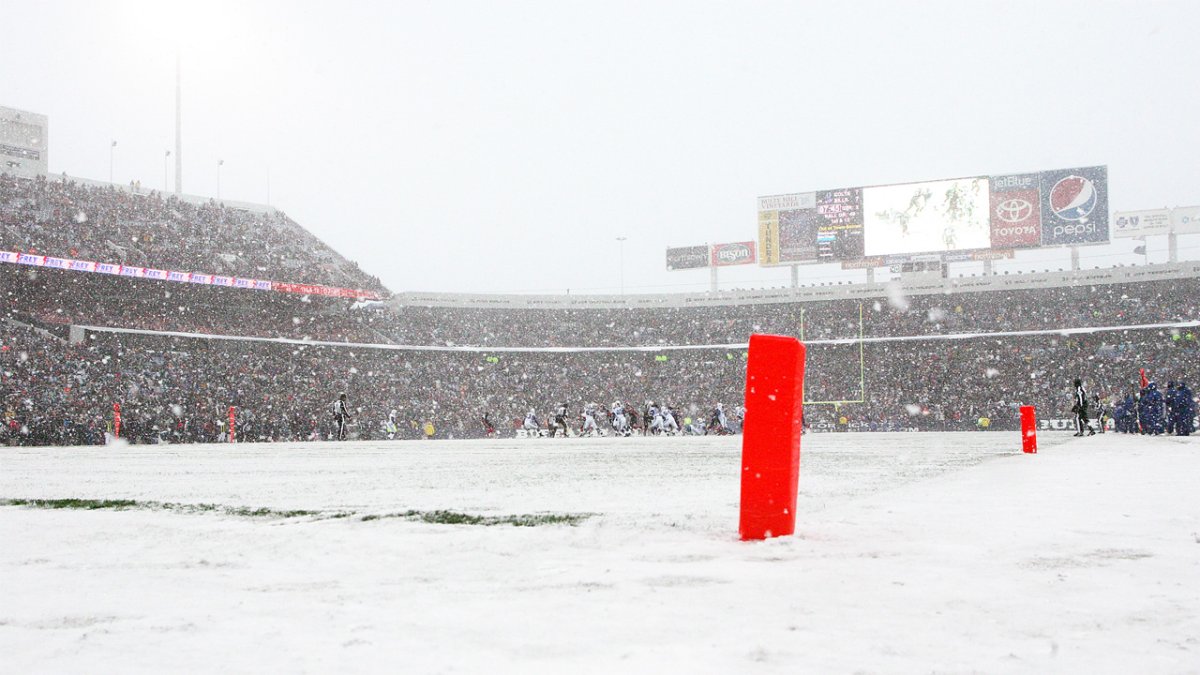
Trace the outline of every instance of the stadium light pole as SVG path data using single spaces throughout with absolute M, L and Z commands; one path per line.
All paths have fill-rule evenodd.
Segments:
M 114 162 L 115 148 L 117 145 L 117 141 L 112 139 L 110 147 L 110 184 L 112 184 L 114 179 Z
M 163 192 L 165 195 L 168 191 L 168 161 L 171 155 L 171 151 L 166 149 L 164 159 L 164 188 Z
M 620 236 L 615 238 L 619 243 L 619 271 L 620 293 L 623 297 L 624 294 L 623 261 L 623 245 L 627 238 L 628 237 Z
M 218 159 L 217 166 L 217 176 L 216 195 L 218 202 L 221 198 L 220 185 L 220 181 L 221 167 L 224 163 L 223 159 Z
M 175 115 L 175 194 L 182 194 L 182 150 L 181 127 L 181 72 L 180 55 L 177 48 L 175 64 L 176 70 Z

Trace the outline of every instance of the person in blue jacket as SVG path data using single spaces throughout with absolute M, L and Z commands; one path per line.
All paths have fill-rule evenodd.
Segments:
M 1164 402 L 1162 394 L 1158 389 L 1155 382 L 1150 382 L 1147 386 L 1141 400 L 1139 409 L 1142 426 L 1142 433 L 1156 435 L 1162 434 L 1164 430 Z
M 1175 400 L 1172 410 L 1175 417 L 1172 425 L 1176 435 L 1187 436 L 1192 432 L 1196 410 L 1196 404 L 1191 391 L 1184 382 L 1180 382 L 1175 391 Z
M 1121 413 L 1119 418 L 1120 428 L 1117 430 L 1123 433 L 1138 433 L 1137 412 L 1137 404 L 1135 395 L 1131 390 L 1126 396 L 1120 405 L 1121 409 Z
M 1125 419 L 1126 413 L 1124 400 L 1118 400 L 1114 406 L 1113 409 L 1114 431 L 1118 433 L 1125 433 Z
M 1174 423 L 1176 419 L 1174 408 L 1176 401 L 1176 384 L 1173 380 L 1168 382 L 1167 390 L 1163 392 L 1165 408 L 1165 415 L 1164 419 L 1165 425 L 1165 432 L 1169 435 L 1174 433 Z

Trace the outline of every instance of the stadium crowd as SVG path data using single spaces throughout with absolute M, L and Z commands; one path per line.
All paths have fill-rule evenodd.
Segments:
M 329 248 L 280 211 L 261 212 L 229 207 L 215 201 L 199 205 L 151 191 L 145 195 L 111 186 L 90 186 L 66 179 L 20 178 L 10 174 L 0 174 L 0 250 L 166 269 L 383 291 L 381 283 Z
M 390 342 L 389 338 L 373 328 L 380 311 L 352 311 L 353 301 L 345 299 L 131 278 L 0 263 L 0 309 L 27 322 L 47 327 L 77 325 L 225 335 L 272 337 L 348 342 Z
M 803 303 L 608 309 L 528 309 L 448 308 L 355 302 L 345 299 L 180 283 L 0 264 L 0 307 L 41 322 L 198 333 L 417 346 L 538 347 L 604 347 L 744 344 L 752 332 L 799 335 L 808 340 L 857 339 L 861 306 L 863 337 L 868 338 L 1138 325 L 1188 321 L 1200 316 L 1200 279 L 1180 279 L 1167 284 L 1119 284 L 911 296 L 899 304 L 882 298 L 863 302 L 846 300 Z
M 397 322 L 385 330 L 397 343 L 427 345 L 522 346 L 555 347 L 593 346 L 600 347 L 744 343 L 751 333 L 802 335 L 808 340 L 853 339 L 859 335 L 859 307 L 863 308 L 863 336 L 869 338 L 979 332 L 1019 331 L 1132 325 L 1193 320 L 1200 315 L 1200 279 L 1184 279 L 1168 285 L 1132 284 L 1088 285 L 1040 289 L 909 296 L 898 300 L 841 300 L 817 302 L 618 309 L 510 309 L 401 306 L 396 309 Z
M 8 319 L 0 328 L 0 379 L 4 420 L 0 442 L 30 444 L 96 443 L 112 428 L 114 402 L 122 405 L 122 436 L 136 442 L 214 441 L 226 438 L 229 407 L 235 407 L 237 434 L 240 441 L 322 439 L 330 432 L 329 407 L 339 391 L 349 392 L 357 437 L 377 439 L 394 409 L 400 437 L 477 437 L 485 434 L 482 418 L 486 412 L 502 432 L 514 428 L 529 408 L 545 421 L 560 402 L 570 405 L 574 425 L 584 404 L 621 400 L 638 410 L 646 400 L 668 404 L 686 420 L 707 420 L 717 402 L 732 410 L 740 405 L 745 375 L 745 352 L 725 349 L 648 352 L 462 352 L 300 345 L 91 331 L 82 343 L 74 345 L 39 328 Z M 1015 428 L 1018 404 L 1036 404 L 1042 416 L 1068 418 L 1072 377 L 1082 375 L 1111 407 L 1135 387 L 1139 367 L 1162 379 L 1188 380 L 1198 356 L 1195 334 L 1141 330 L 1097 333 L 1075 338 L 1044 336 L 879 342 L 858 345 L 817 345 L 808 353 L 806 400 L 828 402 L 806 406 L 806 424 L 814 430 L 974 430 L 984 418 L 993 429 Z
M 1192 378 L 1198 353 L 1196 335 L 1189 330 L 1134 329 L 997 337 L 987 333 L 1188 322 L 1200 316 L 1200 278 L 1160 284 L 1106 284 L 856 301 L 598 309 L 441 308 L 395 302 L 376 303 L 0 264 L 0 444 L 97 444 L 114 431 L 114 403 L 121 406 L 122 436 L 135 442 L 195 442 L 227 439 L 230 408 L 240 441 L 315 440 L 329 436 L 331 403 L 340 390 L 349 393 L 356 437 L 379 438 L 391 416 L 397 437 L 475 437 L 485 434 L 484 414 L 507 434 L 532 410 L 544 421 L 557 406 L 568 403 L 574 425 L 587 402 L 606 410 L 617 399 L 636 411 L 648 400 L 671 406 L 685 426 L 707 420 L 718 402 L 733 412 L 742 401 L 746 353 L 739 347 L 753 333 L 791 334 L 809 340 L 805 422 L 814 431 L 1015 428 L 1017 406 L 1033 403 L 1045 418 L 1069 418 L 1071 379 L 1082 376 L 1115 414 L 1143 406 L 1138 371 L 1144 367 L 1158 380 L 1180 383 Z M 42 178 L 28 180 L 0 174 L 0 250 L 382 290 L 381 286 L 281 214 L 266 214 Z M 354 343 L 341 346 L 166 335 L 162 332 Z M 641 351 L 503 351 L 511 347 L 650 347 Z M 711 345 L 706 349 L 673 350 L 671 345 Z M 412 345 L 460 350 L 394 348 Z

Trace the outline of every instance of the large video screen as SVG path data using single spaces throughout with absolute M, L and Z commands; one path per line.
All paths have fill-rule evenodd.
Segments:
M 1110 241 L 1106 166 L 1097 166 L 1026 173 L 971 177 L 882 186 L 848 188 L 759 197 L 759 263 L 764 266 L 826 262 L 867 262 L 879 258 L 898 259 L 918 255 L 1035 247 L 1094 244 Z
M 989 182 L 987 178 L 965 178 L 951 180 L 862 188 L 863 214 L 864 256 L 891 255 L 985 249 L 991 246 L 989 222 Z

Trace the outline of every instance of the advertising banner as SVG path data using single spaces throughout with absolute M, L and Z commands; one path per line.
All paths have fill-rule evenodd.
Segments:
M 246 279 L 224 276 L 164 270 L 117 264 L 70 259 L 16 252 L 0 251 L 0 263 L 19 264 L 82 272 L 98 273 L 128 277 L 203 284 L 214 284 L 245 289 L 290 292 L 355 299 L 372 300 L 382 299 L 378 293 L 363 290 L 307 284 L 284 284 L 266 280 Z M 707 246 L 703 246 L 703 266 L 707 266 L 709 252 Z M 751 256 L 753 256 L 753 242 L 749 242 L 751 246 Z
M 858 260 L 842 261 L 841 266 L 843 270 L 869 269 L 873 268 L 886 266 L 885 258 L 881 256 L 867 257 Z
M 768 210 L 780 211 L 815 208 L 816 192 L 810 192 L 758 197 L 758 208 L 759 212 Z
M 948 263 L 953 262 L 976 261 L 992 261 L 1006 259 L 1012 259 L 1015 254 L 1015 249 L 989 249 L 987 250 L 982 250 L 947 253 L 941 256 L 942 262 Z
M 751 264 L 757 262 L 756 249 L 756 243 L 751 241 L 720 244 L 716 244 L 711 247 L 711 266 L 725 266 Z
M 997 260 L 1006 259 L 1013 259 L 1015 256 L 1015 249 L 994 249 L 985 251 L 976 251 L 971 253 L 971 259 L 977 261 Z
M 666 270 L 674 270 L 703 268 L 709 266 L 709 247 L 704 245 L 686 247 L 670 248 L 666 249 Z
M 299 294 L 309 294 L 310 292 L 309 287 L 305 285 L 285 282 L 278 282 L 274 284 L 275 290 L 285 292 Z
M 1179 207 L 1172 210 L 1171 218 L 1173 231 L 1178 234 L 1195 233 L 1200 232 L 1200 206 L 1194 206 L 1192 207 Z
M 779 210 L 760 210 L 758 214 L 759 223 L 758 238 L 760 257 L 760 265 L 767 266 L 779 264 Z
M 1048 246 L 1102 243 L 1109 241 L 1109 218 L 1106 167 L 1100 166 L 1046 171 L 1040 173 L 1041 210 L 1042 214 L 1042 244 Z
M 990 180 L 990 213 L 991 245 L 996 247 L 1009 246 L 1016 247 L 1039 246 L 1042 240 L 1041 219 L 1040 178 L 1038 174 L 993 176 Z
M 1112 220 L 1111 237 L 1116 238 L 1141 237 L 1149 235 L 1164 235 L 1169 233 L 1171 226 L 1171 211 L 1167 209 L 1115 212 Z

